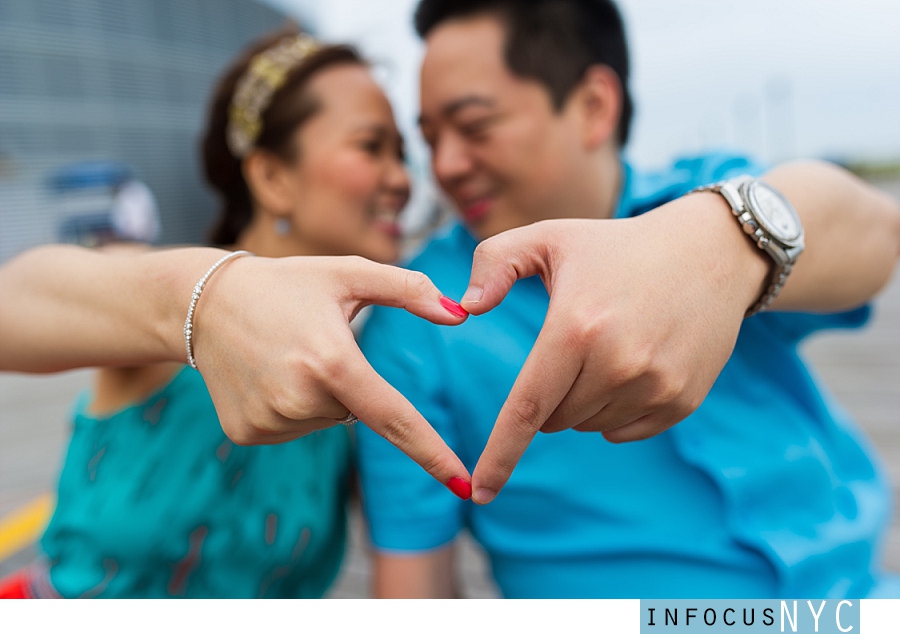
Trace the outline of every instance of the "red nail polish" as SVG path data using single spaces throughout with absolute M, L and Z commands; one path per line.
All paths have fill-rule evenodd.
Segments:
M 466 481 L 459 477 L 453 477 L 445 484 L 455 495 L 464 500 L 468 500 L 471 496 L 472 490 L 471 483 Z
M 449 312 L 455 316 L 460 317 L 465 317 L 470 314 L 457 302 L 445 296 L 441 296 L 439 302 Z

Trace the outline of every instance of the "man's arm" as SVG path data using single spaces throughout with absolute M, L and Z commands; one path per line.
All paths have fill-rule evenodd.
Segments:
M 373 586 L 372 590 L 374 598 L 459 598 L 459 593 L 457 589 L 454 556 L 455 550 L 452 543 L 439 549 L 420 554 L 411 554 L 407 555 L 376 553 L 373 557 Z
M 802 219 L 806 235 L 806 248 L 801 255 L 782 292 L 772 305 L 774 310 L 830 312 L 856 307 L 872 299 L 888 282 L 900 256 L 900 205 L 896 199 L 873 187 L 843 169 L 822 162 L 794 162 L 775 168 L 765 175 L 763 179 L 776 187 L 792 202 Z
M 474 501 L 486 504 L 501 489 L 537 430 L 601 431 L 613 443 L 648 438 L 683 420 L 701 404 L 732 352 L 746 310 L 757 300 L 768 282 L 772 263 L 742 232 L 726 202 L 718 194 L 702 193 L 680 198 L 642 216 L 621 220 L 550 220 L 504 233 L 482 242 L 476 251 L 470 285 L 462 304 L 472 315 L 482 314 L 498 304 L 518 278 L 540 274 L 551 296 L 546 322 L 503 408 L 473 476 Z M 797 209 L 806 230 L 806 249 L 772 308 L 783 310 L 834 311 L 855 307 L 869 300 L 889 280 L 900 253 L 900 207 L 896 201 L 840 169 L 821 163 L 787 163 L 763 177 L 781 190 Z
M 353 257 L 302 257 L 280 258 L 243 257 L 228 262 L 210 277 L 195 310 L 193 351 L 226 434 L 240 444 L 280 443 L 335 424 L 350 410 L 411 457 L 443 484 L 456 476 L 468 481 L 468 471 L 414 407 L 371 368 L 357 346 L 348 323 L 365 304 L 399 306 L 418 316 L 449 326 L 464 321 L 440 305 L 441 294 L 425 275 Z M 0 267 L 0 371 L 48 372 L 87 366 L 130 366 L 163 361 L 184 362 L 185 352 L 182 328 L 194 285 L 225 252 L 216 249 L 190 248 L 141 254 L 105 254 L 75 247 L 53 246 L 32 250 Z

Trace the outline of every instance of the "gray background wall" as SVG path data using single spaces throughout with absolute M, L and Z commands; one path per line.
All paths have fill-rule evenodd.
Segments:
M 201 182 L 197 146 L 207 101 L 213 80 L 237 51 L 258 35 L 285 22 L 284 14 L 253 0 L 0 0 L 0 263 L 29 246 L 55 240 L 63 202 L 47 188 L 47 176 L 60 167 L 81 160 L 118 160 L 130 164 L 155 194 L 162 216 L 164 243 L 202 240 L 216 204 Z

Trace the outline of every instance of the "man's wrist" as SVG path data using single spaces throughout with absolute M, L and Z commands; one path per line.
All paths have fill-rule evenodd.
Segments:
M 702 209 L 703 218 L 702 225 L 710 228 L 709 244 L 720 243 L 723 248 L 721 256 L 726 265 L 728 278 L 740 286 L 734 290 L 741 299 L 745 312 L 755 305 L 768 288 L 774 265 L 773 260 L 755 244 L 754 240 L 742 230 L 735 218 L 728 202 L 720 194 L 712 192 L 697 192 L 690 195 L 689 199 Z

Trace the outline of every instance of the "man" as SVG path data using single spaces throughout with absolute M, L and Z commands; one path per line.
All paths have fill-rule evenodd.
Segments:
M 422 69 L 421 124 L 439 184 L 458 207 L 464 221 L 435 239 L 411 262 L 477 316 L 455 329 L 441 329 L 391 310 L 375 309 L 361 344 L 374 368 L 413 403 L 471 470 L 476 506 L 454 499 L 369 429 L 359 428 L 364 497 L 375 549 L 375 593 L 381 596 L 454 596 L 452 543 L 465 526 L 485 549 L 501 592 L 509 597 L 862 596 L 894 591 L 877 572 L 876 555 L 888 513 L 887 488 L 851 423 L 829 407 L 795 351 L 803 336 L 820 328 L 859 326 L 867 317 L 865 303 L 888 280 L 900 251 L 900 211 L 895 203 L 836 168 L 814 163 L 790 164 L 768 171 L 742 158 L 716 155 L 681 161 L 662 174 L 642 174 L 620 160 L 630 121 L 627 50 L 620 15 L 607 0 L 422 0 L 415 21 L 427 47 Z M 683 196 L 693 189 L 742 175 L 763 176 L 764 181 L 731 181 L 720 189 Z M 541 434 L 570 428 L 602 434 Z

